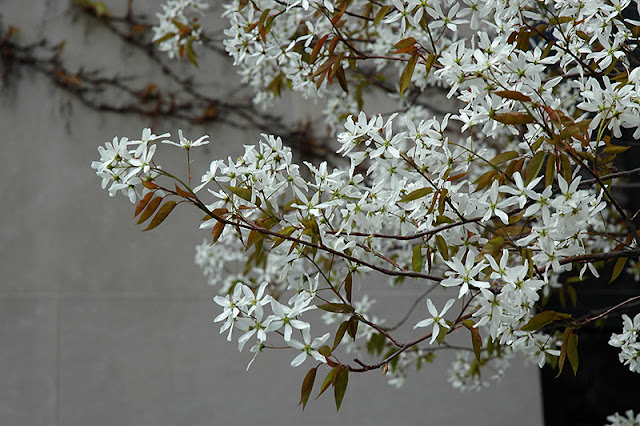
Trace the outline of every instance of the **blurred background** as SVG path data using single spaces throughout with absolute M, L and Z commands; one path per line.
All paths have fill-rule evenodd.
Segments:
M 290 368 L 291 353 L 262 353 L 248 373 L 249 350 L 239 353 L 235 342 L 228 342 L 213 320 L 220 310 L 212 301 L 218 290 L 209 286 L 194 262 L 195 246 L 209 235 L 197 228 L 201 214 L 182 205 L 157 230 L 142 233 L 131 219 L 134 206 L 121 194 L 111 200 L 89 164 L 98 158 L 97 147 L 117 135 L 138 138 L 143 128 L 151 127 L 156 134 L 181 130 L 192 139 L 208 133 L 212 142 L 194 152 L 193 175 L 198 179 L 212 159 L 240 155 L 244 144 L 256 143 L 261 130 L 255 120 L 274 130 L 305 129 L 316 122 L 315 107 L 288 96 L 275 106 L 283 122 L 241 113 L 225 115 L 224 109 L 209 102 L 213 98 L 241 104 L 245 101 L 230 60 L 214 51 L 197 67 L 155 56 L 171 65 L 179 80 L 170 80 L 159 62 L 97 17 L 91 2 L 72 3 L 68 0 L 0 0 L 2 38 L 0 57 L 3 75 L 0 97 L 0 195 L 0 379 L 0 425 L 205 425 L 372 424 L 433 425 L 491 424 L 542 425 L 538 367 L 515 360 L 503 381 L 484 391 L 459 393 L 446 380 L 454 353 L 440 352 L 435 362 L 409 378 L 403 389 L 393 389 L 379 371 L 351 378 L 340 413 L 336 412 L 331 392 L 308 404 L 304 412 L 298 405 L 301 383 L 309 367 Z M 367 284 L 377 302 L 371 313 L 400 319 L 419 290 L 415 285 L 392 291 L 383 280 Z M 206 94 L 207 99 L 195 99 L 196 107 L 165 114 L 170 92 L 188 93 L 189 74 L 199 77 L 191 89 Z M 185 170 L 184 151 L 160 145 L 155 158 L 170 170 Z M 136 0 L 131 10 L 152 22 L 161 2 Z M 104 1 L 113 18 L 127 15 L 127 0 Z M 202 23 L 223 28 L 220 5 L 215 3 Z M 142 89 L 134 94 L 113 89 L 114 80 Z M 107 105 L 140 105 L 156 114 L 142 113 L 123 107 L 117 111 Z M 296 145 L 294 131 L 284 139 Z M 311 155 L 298 146 L 297 155 Z

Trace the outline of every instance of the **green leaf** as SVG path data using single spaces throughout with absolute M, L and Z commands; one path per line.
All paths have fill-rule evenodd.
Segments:
M 151 217 L 158 207 L 163 199 L 164 198 L 160 196 L 156 196 L 149 202 L 144 210 L 141 215 L 137 223 L 138 224 L 140 224 L 144 222 Z
M 423 197 L 433 192 L 433 188 L 431 187 L 424 187 L 426 188 L 421 188 L 413 191 L 403 197 L 398 201 L 402 202 L 406 202 L 415 200 Z
M 549 25 L 557 25 L 566 23 L 571 22 L 576 20 L 576 18 L 574 17 L 563 16 L 561 17 L 552 17 L 549 21 Z
M 400 78 L 400 96 L 407 89 L 411 81 L 415 67 L 418 58 L 418 54 L 416 53 L 411 56 L 406 65 L 404 69 Z
M 450 259 L 449 258 L 449 248 L 443 236 L 438 234 L 435 237 L 436 246 L 441 255 L 444 259 L 445 261 Z
M 421 244 L 417 244 L 419 245 L 414 246 L 413 250 L 412 261 L 412 270 L 415 272 L 420 272 L 422 268 L 422 248 Z
M 373 333 L 370 338 L 367 342 L 367 349 L 370 354 L 375 356 L 379 356 L 385 348 L 387 339 L 383 334 L 379 333 Z
M 345 394 L 348 383 L 348 370 L 345 368 L 339 368 L 338 372 L 337 372 L 335 381 L 334 386 L 334 394 L 337 411 L 339 411 L 341 404 Z
M 372 23 L 373 26 L 377 25 L 386 15 L 391 8 L 391 6 L 387 5 L 388 6 L 383 6 L 378 12 L 375 17 Z
M 158 212 L 152 220 L 150 224 L 142 231 L 152 230 L 158 226 L 165 220 L 175 207 L 178 202 L 171 200 L 165 203 L 158 211 Z
M 332 349 L 328 345 L 324 345 L 319 348 L 318 347 L 318 352 L 326 358 L 330 357 L 332 353 Z
M 322 384 L 321 389 L 317 396 L 316 395 L 316 399 L 322 395 L 326 390 L 329 386 L 333 384 L 335 380 L 337 371 L 341 367 L 337 366 L 330 370 Z
M 193 39 L 190 39 L 188 43 L 186 45 L 186 51 L 187 57 L 192 64 L 196 67 L 198 67 L 198 64 L 195 53 L 193 49 Z
M 522 331 L 536 331 L 553 322 L 559 319 L 567 319 L 571 317 L 571 315 L 566 313 L 560 313 L 553 311 L 548 310 L 540 313 L 531 318 L 528 323 L 521 328 Z
M 349 320 L 346 320 L 341 323 L 336 332 L 332 349 L 333 351 L 339 345 L 343 337 L 347 330 L 349 322 Z
M 277 232 L 281 235 L 288 236 L 289 236 L 297 229 L 293 226 L 289 226 Z M 272 247 L 273 248 L 277 247 L 285 241 L 285 239 L 281 237 L 275 237 L 274 239 L 274 243 Z
M 350 305 L 341 303 L 326 303 L 328 304 L 317 305 L 318 308 L 329 312 L 338 313 L 351 313 L 355 311 L 355 308 Z
M 302 404 L 304 409 L 312 391 L 317 371 L 317 367 L 313 367 L 315 368 L 310 369 L 303 381 L 301 391 L 301 396 L 300 401 L 298 405 Z
M 628 259 L 627 257 L 620 257 L 622 258 L 618 258 L 613 269 L 612 277 L 611 278 L 609 282 L 609 284 L 616 280 L 623 270 Z
M 436 58 L 436 55 L 432 52 L 430 52 L 425 62 L 426 74 L 428 76 L 432 67 L 435 62 Z
M 543 162 L 545 155 L 545 151 L 537 151 L 528 163 L 526 170 L 525 185 L 527 185 L 537 177 L 542 167 Z
M 252 194 L 252 190 L 248 188 L 237 187 L 227 186 L 227 189 L 234 194 L 243 199 L 247 201 L 251 201 Z

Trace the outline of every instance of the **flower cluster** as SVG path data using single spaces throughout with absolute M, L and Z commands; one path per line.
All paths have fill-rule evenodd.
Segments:
M 627 410 L 624 416 L 618 413 L 616 413 L 607 417 L 608 422 L 606 426 L 640 426 L 640 414 L 635 414 L 633 410 Z
M 192 45 L 201 43 L 202 32 L 200 26 L 197 22 L 197 15 L 201 15 L 210 6 L 206 3 L 198 0 L 168 0 L 162 7 L 162 12 L 157 13 L 158 24 L 152 28 L 154 34 L 153 39 L 160 51 L 166 52 L 169 58 L 188 56 L 191 60 L 195 61 L 195 57 Z
M 638 314 L 632 319 L 627 315 L 623 313 L 623 332 L 620 334 L 612 334 L 609 343 L 612 347 L 617 347 L 621 349 L 619 356 L 620 362 L 628 366 L 631 371 L 640 373 L 640 314 Z
M 120 191 L 128 197 L 133 204 L 139 197 L 138 190 L 143 181 L 152 181 L 159 173 L 153 169 L 153 159 L 157 146 L 151 142 L 158 139 L 169 137 L 169 132 L 158 136 L 151 133 L 151 129 L 145 128 L 142 132 L 141 140 L 130 140 L 126 137 L 121 138 L 115 137 L 112 142 L 106 142 L 104 147 L 98 147 L 101 160 L 92 162 L 91 167 L 96 170 L 97 175 L 102 178 L 102 188 L 109 186 L 108 191 L 112 197 Z
M 298 354 L 291 363 L 295 367 L 310 357 L 333 368 L 327 380 L 343 383 L 344 373 L 382 369 L 396 386 L 403 384 L 410 368 L 432 360 L 433 347 L 461 328 L 471 333 L 471 347 L 455 361 L 450 382 L 460 389 L 485 387 L 479 371 L 488 367 L 501 377 L 513 355 L 522 354 L 542 366 L 552 358 L 577 368 L 577 331 L 596 318 L 577 321 L 569 313 L 544 310 L 545 295 L 563 288 L 561 273 L 580 281 L 586 272 L 598 276 L 602 261 L 615 260 L 614 280 L 625 267 L 626 260 L 640 257 L 635 222 L 611 192 L 617 179 L 640 173 L 640 169 L 621 173 L 614 164 L 615 157 L 629 148 L 612 142 L 626 131 L 640 139 L 640 72 L 629 58 L 639 45 L 632 20 L 624 16 L 632 8 L 631 0 L 486 1 L 420 0 L 377 2 L 354 0 L 339 7 L 330 0 L 228 2 L 224 14 L 231 22 L 224 43 L 245 81 L 256 90 L 256 102 L 267 103 L 288 87 L 304 96 L 325 101 L 330 121 L 344 126 L 335 134 L 342 166 L 331 170 L 328 163 L 295 165 L 292 152 L 277 135 L 265 135 L 236 159 L 214 159 L 196 187 L 175 177 L 152 162 L 157 137 L 146 128 L 140 141 L 116 140 L 99 149 L 101 159 L 92 164 L 112 195 L 121 190 L 136 202 L 141 183 L 148 191 L 136 208 L 146 220 L 167 197 L 177 197 L 206 213 L 200 227 L 211 230 L 211 241 L 197 247 L 196 261 L 211 284 L 220 286 L 215 302 L 224 310 L 216 319 L 230 340 L 236 328 L 240 351 L 249 341 L 254 354 L 273 346 L 273 332 Z M 367 312 L 374 301 L 367 296 L 363 277 L 373 272 L 389 276 L 394 287 L 414 278 L 426 288 L 408 312 L 420 311 L 417 323 L 408 315 L 393 327 Z M 622 348 L 620 359 L 638 373 L 638 314 L 633 321 L 625 315 L 623 335 L 612 335 L 611 344 Z M 364 87 L 390 93 L 391 114 L 368 114 L 362 111 Z M 326 325 L 338 324 L 333 345 L 324 345 L 330 334 L 313 340 L 305 313 L 313 309 L 323 310 Z M 343 352 L 366 351 L 382 360 L 372 364 L 339 360 Z M 441 102 L 425 100 L 427 91 L 445 93 L 452 111 L 437 113 Z M 192 142 L 179 132 L 179 142 L 166 142 L 187 150 L 206 143 L 206 135 Z M 451 294 L 441 308 L 427 295 L 436 287 Z M 394 337 L 396 329 L 405 325 L 416 335 L 408 344 Z M 176 203 L 172 200 L 153 218 L 157 227 Z M 179 2 L 184 7 L 196 7 L 197 2 Z M 177 14 L 177 1 L 166 5 Z M 152 198 L 159 191 L 170 195 Z

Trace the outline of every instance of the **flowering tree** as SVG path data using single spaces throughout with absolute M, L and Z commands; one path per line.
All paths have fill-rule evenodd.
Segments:
M 208 135 L 190 139 L 179 130 L 177 141 L 144 128 L 140 139 L 116 138 L 99 148 L 100 159 L 92 164 L 110 195 L 122 192 L 135 204 L 135 218 L 149 230 L 159 226 L 180 203 L 203 211 L 201 228 L 211 230 L 210 237 L 197 248 L 196 261 L 211 284 L 219 286 L 220 330 L 256 355 L 271 348 L 290 348 L 292 366 L 311 365 L 302 383 L 301 402 L 305 406 L 320 373 L 320 395 L 331 386 L 339 409 L 350 377 L 379 369 L 400 387 L 412 370 L 432 360 L 439 348 L 459 351 L 449 379 L 456 388 L 482 388 L 489 378 L 500 377 L 515 354 L 577 372 L 579 363 L 578 339 L 582 328 L 606 316 L 623 316 L 622 334 L 612 334 L 610 344 L 620 348 L 620 362 L 640 373 L 640 294 L 584 316 L 574 316 L 570 306 L 555 311 L 545 307 L 545 299 L 553 292 L 576 296 L 566 277 L 606 276 L 612 283 L 625 269 L 639 277 L 638 211 L 628 211 L 617 188 L 620 181 L 639 175 L 640 169 L 620 169 L 615 157 L 629 148 L 622 135 L 640 138 L 639 2 L 628 0 L 485 1 L 463 0 L 233 0 L 224 7 L 229 23 L 224 44 L 245 82 L 255 90 L 255 104 L 267 106 L 287 89 L 323 104 L 326 122 L 335 132 L 343 166 L 331 169 L 326 162 L 294 164 L 291 150 L 275 135 L 265 134 L 237 160 L 214 160 L 199 181 L 191 180 L 190 157 L 194 148 L 209 143 Z M 206 37 L 196 18 L 208 8 L 201 0 L 172 0 L 164 4 L 153 36 L 160 51 L 196 62 L 198 44 Z M 425 289 L 401 321 L 391 325 L 367 312 L 372 304 L 364 277 L 370 273 L 388 276 L 394 288 L 414 279 Z M 155 159 L 156 141 L 177 146 L 186 152 L 187 174 L 165 170 Z M 365 94 L 387 94 L 385 113 L 365 114 Z M 331 332 L 321 334 L 308 320 L 308 311 L 320 311 Z M 444 305 L 428 297 L 435 288 L 450 292 Z M 450 339 L 461 332 L 469 342 L 466 348 L 452 345 Z M 406 341 L 397 337 L 402 327 L 414 334 Z M 409 317 L 416 311 L 421 319 L 411 324 Z M 440 92 L 450 99 L 435 101 Z M 366 351 L 371 361 L 361 361 Z

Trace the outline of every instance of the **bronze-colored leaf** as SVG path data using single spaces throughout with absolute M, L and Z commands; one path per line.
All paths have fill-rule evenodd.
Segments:
M 148 226 L 142 231 L 147 231 L 155 228 L 161 224 L 165 220 L 175 207 L 178 202 L 171 200 L 165 203 L 165 204 L 161 206 L 157 213 Z
M 144 210 L 140 216 L 139 220 L 138 220 L 137 224 L 140 224 L 144 222 L 151 217 L 158 207 L 163 199 L 164 198 L 160 196 L 156 196 L 149 202 Z
M 505 124 L 520 125 L 528 124 L 536 122 L 535 118 L 528 113 L 522 112 L 513 112 L 511 113 L 500 113 L 492 115 L 491 118 L 497 121 Z
M 317 371 L 317 367 L 313 367 L 315 368 L 310 369 L 303 381 L 301 391 L 301 396 L 300 401 L 298 405 L 302 404 L 304 409 L 312 391 Z
M 344 287 L 347 299 L 347 300 L 350 304 L 352 301 L 352 273 L 348 272 L 346 279 L 345 277 Z
M 148 192 L 138 203 L 135 209 L 133 218 L 134 218 L 140 214 L 150 201 L 151 199 L 154 194 L 153 192 Z

